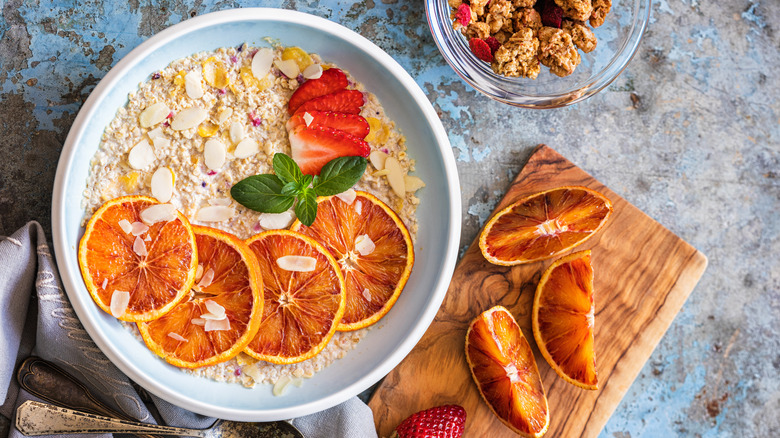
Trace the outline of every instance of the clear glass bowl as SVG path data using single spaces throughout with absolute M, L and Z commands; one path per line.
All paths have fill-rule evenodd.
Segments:
M 626 67 L 637 50 L 649 20 L 651 0 L 613 0 L 612 7 L 603 25 L 593 30 L 599 43 L 595 50 L 587 54 L 580 52 L 582 62 L 571 75 L 563 78 L 554 75 L 544 65 L 536 79 L 506 77 L 495 74 L 488 63 L 481 61 L 471 53 L 465 35 L 453 29 L 448 0 L 425 0 L 428 22 L 435 41 L 444 58 L 460 77 L 476 89 L 491 98 L 510 105 L 528 108 L 554 108 L 574 104 L 595 94 L 611 83 Z

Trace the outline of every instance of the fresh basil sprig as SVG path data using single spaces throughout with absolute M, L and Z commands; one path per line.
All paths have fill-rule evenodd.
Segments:
M 275 174 L 263 174 L 251 176 L 240 181 L 231 187 L 231 196 L 239 203 L 252 210 L 268 213 L 281 213 L 293 207 L 297 217 L 304 225 L 309 226 L 314 222 L 317 212 L 316 196 L 329 196 L 344 192 L 353 186 L 365 172 L 367 165 L 367 159 L 359 156 L 339 157 L 328 162 L 317 176 L 304 175 L 297 163 L 284 153 L 276 153 L 273 159 L 273 167 Z

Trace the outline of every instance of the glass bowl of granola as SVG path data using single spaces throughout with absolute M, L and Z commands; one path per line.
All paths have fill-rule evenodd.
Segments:
M 612 82 L 626 67 L 637 50 L 649 20 L 651 0 L 426 0 L 426 11 L 431 32 L 442 55 L 459 76 L 476 89 L 491 98 L 510 105 L 529 108 L 554 108 L 573 104 L 594 95 Z
M 407 355 L 431 323 L 445 295 L 457 257 L 461 218 L 458 175 L 446 132 L 426 96 L 404 69 L 377 46 L 349 29 L 317 16 L 281 9 L 251 8 L 218 12 L 191 19 L 160 32 L 129 53 L 102 79 L 81 109 L 69 133 L 58 164 L 52 207 L 53 240 L 64 289 L 81 323 L 103 353 L 131 379 L 162 399 L 200 414 L 241 421 L 275 421 L 313 413 L 341 403 L 377 382 Z M 283 326 L 308 331 L 289 337 L 272 328 L 279 308 L 314 306 L 323 327 L 298 323 Z M 334 233 L 316 231 L 319 225 L 357 234 L 350 239 L 348 257 L 335 255 Z M 255 176 L 279 189 L 269 195 L 250 190 L 239 196 L 233 188 Z M 364 276 L 358 289 L 354 268 L 362 263 L 383 274 Z M 282 192 L 279 178 L 289 178 L 296 182 Z M 257 207 L 270 197 L 287 204 Z M 347 322 L 349 308 L 358 309 Z M 353 306 L 349 303 L 374 303 L 370 306 Z M 177 238 L 182 244 L 164 246 Z

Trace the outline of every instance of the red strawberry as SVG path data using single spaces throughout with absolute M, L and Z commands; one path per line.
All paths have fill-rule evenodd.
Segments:
M 391 437 L 404 438 L 460 438 L 463 434 L 466 417 L 466 412 L 463 407 L 456 405 L 445 405 L 432 408 L 415 413 L 402 422 L 395 430 Z
M 490 37 L 484 39 L 484 41 L 488 44 L 489 48 L 490 46 L 491 54 L 495 54 L 495 53 L 501 45 L 501 43 L 494 37 L 490 36 Z
M 308 80 L 298 87 L 292 95 L 288 104 L 288 113 L 292 115 L 305 102 L 315 98 L 341 90 L 345 89 L 348 85 L 348 81 L 344 73 L 340 70 L 336 68 L 331 68 L 324 71 L 319 79 Z
M 562 28 L 561 27 L 563 16 L 563 9 L 556 4 L 554 0 L 546 0 L 542 6 L 540 13 L 543 25 L 546 26 L 558 28 Z
M 311 110 L 297 113 L 290 118 L 286 125 L 288 132 L 292 132 L 294 128 L 300 125 L 313 126 L 323 126 L 339 130 L 345 132 L 361 139 L 364 139 L 370 131 L 370 127 L 366 119 L 359 115 L 354 114 L 318 111 Z M 312 118 L 310 124 L 306 125 L 305 115 L 307 112 Z
M 493 61 L 493 55 L 490 47 L 484 40 L 477 38 L 473 38 L 469 40 L 469 46 L 472 52 L 480 59 L 484 61 L 489 63 Z
M 457 9 L 456 14 L 456 18 L 459 23 L 463 26 L 468 26 L 471 20 L 471 10 L 468 4 L 462 3 Z
M 370 150 L 369 145 L 361 139 L 341 131 L 323 126 L 311 126 L 307 127 L 305 123 L 296 127 L 289 135 L 293 160 L 298 164 L 304 174 L 317 175 L 325 164 L 336 158 L 346 156 L 357 156 L 368 157 Z
M 301 114 L 305 111 L 326 111 L 346 113 L 359 114 L 361 108 L 364 103 L 364 97 L 361 91 L 354 90 L 341 90 L 309 100 L 302 104 L 295 112 Z

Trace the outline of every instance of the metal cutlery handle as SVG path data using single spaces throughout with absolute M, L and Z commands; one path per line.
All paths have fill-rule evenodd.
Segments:
M 133 433 L 140 432 L 152 435 L 174 435 L 198 437 L 208 436 L 203 431 L 181 428 L 146 424 L 142 423 L 111 418 L 34 401 L 26 401 L 17 408 L 16 419 L 16 427 L 23 435 L 32 436 L 59 434 L 114 433 Z

